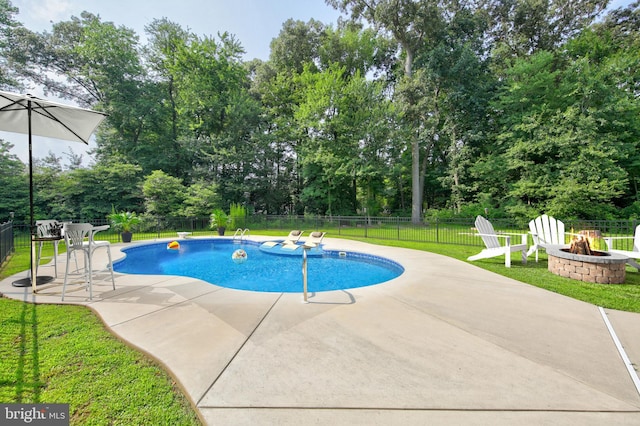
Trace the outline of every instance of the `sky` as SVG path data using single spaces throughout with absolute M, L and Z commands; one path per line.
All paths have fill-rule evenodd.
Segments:
M 144 45 L 144 27 L 155 19 L 166 18 L 200 36 L 215 36 L 226 31 L 234 35 L 244 48 L 246 61 L 256 58 L 268 60 L 271 41 L 278 36 L 284 22 L 290 18 L 306 22 L 312 18 L 335 27 L 340 13 L 326 4 L 324 0 L 11 0 L 12 4 L 20 10 L 15 19 L 29 29 L 37 32 L 50 31 L 52 23 L 69 20 L 71 16 L 79 16 L 83 10 L 100 16 L 102 21 L 133 29 L 141 38 Z M 71 150 L 76 154 L 82 154 L 85 166 L 91 160 L 86 151 L 94 145 L 86 145 L 35 137 L 33 145 L 33 158 L 44 158 L 51 152 L 67 161 L 63 154 Z M 0 132 L 0 137 L 14 145 L 13 151 L 23 162 L 28 163 L 28 143 L 25 135 Z M 610 9 L 630 4 L 633 0 L 613 0 L 610 4 Z M 30 88 L 29 93 L 43 97 L 42 91 L 38 88 Z M 69 103 L 64 100 L 52 99 L 62 103 Z

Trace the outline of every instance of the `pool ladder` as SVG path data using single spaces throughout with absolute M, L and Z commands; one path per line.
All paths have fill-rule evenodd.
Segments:
M 245 236 L 245 233 L 248 237 L 250 234 L 250 232 L 248 228 L 243 229 L 239 228 L 235 231 L 233 238 L 233 242 L 242 242 Z

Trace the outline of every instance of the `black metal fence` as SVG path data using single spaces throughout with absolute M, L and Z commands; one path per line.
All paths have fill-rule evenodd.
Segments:
M 13 226 L 12 222 L 8 222 L 0 224 L 0 265 L 2 265 L 10 254 L 12 253 L 14 249 Z
M 291 229 L 301 229 L 307 234 L 318 230 L 327 232 L 327 236 L 337 236 L 349 238 L 365 238 L 459 245 L 482 246 L 482 240 L 474 235 L 474 218 L 462 218 L 430 219 L 420 224 L 413 224 L 410 218 L 402 217 L 330 216 L 262 215 L 253 215 L 241 218 L 233 218 L 235 223 L 226 230 L 226 236 L 232 236 L 238 229 L 281 231 L 283 238 Z M 145 217 L 142 223 L 134 231 L 134 241 L 177 237 L 177 232 L 189 232 L 194 236 L 217 236 L 217 232 L 209 227 L 209 218 L 181 218 L 175 217 L 153 218 Z M 619 220 L 615 221 L 564 221 L 567 232 L 577 232 L 587 230 L 598 236 L 633 236 L 635 229 L 639 222 L 635 220 Z M 497 232 L 528 233 L 527 225 L 518 224 L 508 220 L 489 218 Z M 16 248 L 29 246 L 30 235 L 28 224 L 21 224 L 13 222 L 14 243 Z M 99 233 L 99 238 L 114 243 L 119 242 L 120 236 L 114 229 Z M 633 240 L 622 240 L 616 244 L 618 249 L 633 250 Z M 88 220 L 67 220 L 73 222 L 89 222 L 96 226 L 108 223 L 106 219 Z M 605 249 L 602 242 L 600 249 Z

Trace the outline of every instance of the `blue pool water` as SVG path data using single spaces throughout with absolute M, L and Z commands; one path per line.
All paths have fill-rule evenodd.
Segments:
M 136 274 L 174 275 L 197 278 L 216 285 L 236 289 L 267 292 L 286 292 L 297 293 L 302 292 L 303 285 L 302 270 L 302 249 L 298 249 L 299 255 L 280 255 L 261 251 L 258 242 L 246 241 L 240 244 L 228 239 L 196 239 L 192 240 L 180 240 L 180 250 L 167 250 L 167 243 L 156 243 L 131 247 L 123 250 L 127 257 L 114 263 L 114 271 L 123 273 Z M 393 261 L 376 256 L 350 252 L 325 251 L 321 253 L 316 252 L 307 258 L 307 283 L 309 292 L 336 290 L 367 286 L 384 282 L 399 276 L 404 270 L 400 265 Z M 232 259 L 232 253 L 238 249 L 244 249 L 247 254 L 247 260 L 242 263 L 235 263 Z

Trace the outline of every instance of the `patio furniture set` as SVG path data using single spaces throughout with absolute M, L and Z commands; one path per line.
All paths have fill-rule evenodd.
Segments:
M 519 234 L 500 232 L 496 232 L 490 221 L 480 215 L 475 219 L 476 236 L 482 237 L 485 247 L 480 253 L 468 258 L 469 261 L 504 256 L 506 268 L 511 266 L 511 253 L 520 252 L 522 263 L 526 264 L 528 256 L 534 254 L 537 263 L 540 250 L 544 250 L 552 257 L 560 257 L 573 260 L 562 253 L 573 254 L 576 259 L 583 262 L 602 263 L 626 263 L 640 271 L 640 265 L 634 259 L 640 259 L 640 225 L 637 226 L 633 237 L 604 237 L 607 251 L 586 254 L 582 252 L 571 253 L 572 243 L 566 241 L 569 236 L 575 241 L 579 239 L 586 239 L 584 234 L 575 234 L 566 231 L 563 222 L 545 214 L 529 222 L 530 233 L 534 245 L 528 246 L 528 233 Z M 633 239 L 634 241 L 632 250 L 615 249 L 614 240 Z M 512 236 L 521 237 L 518 242 L 512 243 Z M 607 259 L 594 259 L 598 257 Z
M 110 266 L 112 261 L 109 241 L 96 240 L 95 236 L 99 232 L 109 229 L 110 225 L 94 226 L 89 223 L 61 223 L 55 220 L 38 220 L 36 224 L 36 234 L 33 238 L 33 243 L 38 245 L 37 255 L 35 259 L 35 286 L 31 277 L 31 270 L 26 278 L 15 281 L 13 285 L 17 287 L 31 286 L 37 291 L 36 285 L 48 283 L 58 276 L 57 260 L 59 242 L 64 241 L 67 251 L 65 271 L 61 300 L 64 300 L 66 289 L 70 279 L 80 278 L 84 280 L 84 284 L 89 293 L 89 299 L 92 300 L 93 292 L 92 287 L 94 274 L 101 272 L 93 269 L 93 256 L 96 250 L 103 248 L 107 251 Z M 54 251 L 52 258 L 55 277 L 39 277 L 37 273 L 39 264 L 42 257 L 42 250 L 44 242 L 52 242 Z M 113 288 L 115 291 L 115 283 L 112 268 L 108 267 Z M 80 267 L 78 263 L 78 253 L 82 254 L 82 262 Z M 75 264 L 75 269 L 70 269 L 72 259 Z

